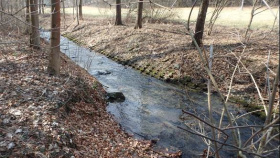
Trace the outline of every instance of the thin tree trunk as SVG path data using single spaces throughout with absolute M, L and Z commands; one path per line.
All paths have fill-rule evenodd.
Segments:
M 215 126 L 213 115 L 212 105 L 211 98 L 211 92 L 212 88 L 211 81 L 212 80 L 208 79 L 208 105 L 209 115 L 210 121 L 213 126 Z M 213 53 L 213 45 L 210 46 L 210 52 L 209 67 L 210 73 L 212 69 Z M 217 152 L 216 155 L 217 158 L 221 158 L 220 157 L 218 150 L 218 146 L 217 142 L 212 142 L 214 143 L 215 151 Z M 212 126 L 211 130 L 212 134 L 212 139 L 215 140 L 216 140 L 216 133 L 214 128 Z
M 63 14 L 63 24 L 65 29 L 65 24 L 66 20 L 65 15 L 65 5 L 64 0 L 62 0 Z
M 52 11 L 54 11 L 54 14 L 52 14 L 51 29 L 52 27 L 51 36 L 51 48 L 49 57 L 48 72 L 51 75 L 59 75 L 60 71 L 60 24 L 61 26 L 60 21 L 61 21 L 60 16 L 60 0 L 52 0 Z
M 202 40 L 204 31 L 204 26 L 206 18 L 206 15 L 209 4 L 209 0 L 203 0 L 200 6 L 200 7 L 196 23 L 195 32 L 195 33 L 194 37 L 196 41 L 199 46 L 202 44 Z M 195 45 L 193 41 L 192 43 L 194 45 Z
M 75 19 L 75 6 L 76 0 L 73 0 L 73 19 Z
M 82 0 L 80 0 L 79 7 L 79 17 L 82 21 L 83 20 L 82 9 Z
M 136 24 L 134 28 L 136 29 L 140 28 L 138 29 L 142 28 L 142 19 L 143 5 L 143 0 L 139 0 L 138 3 L 138 13 L 136 21 Z
M 116 0 L 116 18 L 115 25 L 122 25 L 121 10 L 121 0 Z
M 41 1 L 43 0 L 39 0 L 38 9 L 39 7 L 39 14 L 41 14 L 41 6 L 42 2 Z
M 36 49 L 40 49 L 40 43 L 39 28 L 39 24 L 38 7 L 38 0 L 30 0 L 31 17 L 32 27 L 32 32 L 30 38 L 30 43 L 32 47 Z
M 3 0 L 1 0 L 1 10 L 4 11 L 3 2 Z M 1 22 L 3 18 L 3 13 L 1 13 Z
M 65 21 L 65 5 L 64 0 L 62 1 L 63 13 L 63 17 Z
M 42 0 L 42 12 L 44 15 L 44 6 L 45 8 L 44 0 Z
M 242 0 L 241 3 L 240 10 L 243 10 L 244 2 L 244 0 Z
M 78 0 L 76 0 L 76 13 L 77 25 L 79 25 L 79 15 L 78 11 L 79 9 Z
M 29 25 L 30 23 L 30 0 L 26 0 L 26 21 Z M 25 32 L 26 34 L 30 34 L 30 27 L 28 24 L 26 27 L 26 31 Z

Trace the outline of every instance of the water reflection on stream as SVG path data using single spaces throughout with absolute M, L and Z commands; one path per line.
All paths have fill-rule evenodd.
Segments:
M 133 134 L 136 138 L 153 139 L 158 140 L 156 148 L 161 148 L 166 147 L 170 150 L 181 150 L 183 153 L 183 157 L 199 157 L 198 155 L 203 153 L 203 150 L 207 148 L 206 144 L 197 136 L 185 132 L 177 127 L 178 126 L 186 128 L 182 119 L 182 109 L 186 109 L 189 110 L 207 114 L 207 96 L 203 93 L 187 93 L 176 87 L 153 78 L 145 76 L 130 68 L 119 64 L 98 53 L 93 52 L 85 48 L 79 46 L 66 38 L 62 37 L 61 40 L 61 51 L 64 53 L 82 67 L 87 69 L 89 73 L 99 80 L 104 86 L 107 92 L 122 92 L 127 100 L 121 103 L 109 103 L 107 109 L 109 113 L 113 114 L 116 119 L 127 132 Z M 213 99 L 214 113 L 214 117 L 217 121 L 219 114 L 222 110 L 222 106 L 218 98 L 214 96 Z M 242 137 L 248 138 L 251 132 L 250 130 L 242 130 Z M 233 155 L 228 151 L 224 151 L 220 154 L 224 157 L 232 157 Z M 187 116 L 185 122 L 191 124 L 195 119 Z M 49 39 L 50 34 L 41 32 L 41 36 L 47 39 Z M 239 125 L 246 123 L 251 124 L 252 121 L 243 119 Z M 232 108 L 230 110 L 234 113 L 241 112 Z M 255 118 L 251 118 L 252 120 L 259 120 Z M 110 72 L 108 73 L 99 73 L 101 72 Z

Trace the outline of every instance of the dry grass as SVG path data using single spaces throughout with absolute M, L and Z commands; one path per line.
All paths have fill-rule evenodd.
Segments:
M 216 23 L 216 24 L 226 26 L 231 26 L 239 28 L 243 28 L 247 26 L 249 21 L 251 9 L 251 7 L 246 7 L 242 9 L 241 11 L 239 7 L 226 7 L 222 12 Z M 274 21 L 274 17 L 270 10 L 267 10 L 255 16 L 252 24 L 252 28 L 263 28 L 272 27 Z M 115 15 L 115 10 L 113 6 L 111 10 L 108 6 L 108 8 L 99 8 L 91 6 L 84 6 L 83 9 L 83 14 L 86 16 L 103 17 L 111 17 Z M 170 11 L 166 11 L 165 13 L 171 12 L 177 16 L 173 16 L 171 20 L 176 20 L 181 22 L 185 22 L 186 21 L 188 17 L 190 12 L 190 8 L 174 8 Z M 196 7 L 193 11 L 191 18 L 191 21 L 195 21 L 198 13 L 198 7 Z M 212 7 L 208 9 L 207 20 L 209 20 L 214 9 Z M 73 14 L 73 8 L 65 8 L 66 14 Z M 128 9 L 124 8 L 123 8 L 122 12 L 124 17 L 127 15 Z M 275 13 L 273 14 L 277 14 L 277 8 L 271 10 Z M 279 20 L 276 20 L 276 26 L 279 26 Z M 51 10 L 47 9 L 48 13 Z

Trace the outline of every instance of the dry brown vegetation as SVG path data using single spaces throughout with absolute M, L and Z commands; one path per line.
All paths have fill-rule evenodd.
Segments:
M 190 88 L 200 90 L 205 90 L 207 77 L 199 59 L 197 51 L 191 44 L 191 39 L 183 25 L 174 23 L 145 23 L 143 29 L 133 30 L 133 23 L 127 23 L 123 26 L 114 26 L 109 19 L 105 19 L 86 17 L 77 27 L 69 15 L 65 23 L 68 24 L 63 32 L 64 36 L 68 37 L 73 40 L 100 53 L 104 54 L 120 63 L 129 65 L 146 74 L 181 85 L 185 85 Z M 227 92 L 231 77 L 239 57 L 242 56 L 241 60 L 255 78 L 262 92 L 266 95 L 266 66 L 268 53 L 271 52 L 269 64 L 270 72 L 270 79 L 273 80 L 276 67 L 279 62 L 278 53 L 278 32 L 267 29 L 262 29 L 250 30 L 251 37 L 249 42 L 244 42 L 242 36 L 246 29 L 239 29 L 231 27 L 221 26 L 215 26 L 214 30 L 211 36 L 205 35 L 204 42 L 204 50 L 207 57 L 209 53 L 209 47 L 212 43 L 214 47 L 214 53 L 213 72 L 214 76 L 218 82 L 221 90 L 225 93 Z M 255 86 L 252 81 L 250 75 L 245 71 L 244 67 L 239 66 L 233 81 L 232 94 L 239 97 L 246 95 L 247 99 L 252 100 L 257 99 Z M 43 26 L 49 26 L 46 22 Z
M 42 50 L 33 50 L 27 45 L 28 37 L 19 32 L 19 30 L 7 29 L 2 28 L 0 32 L 0 41 L 8 41 L 0 46 L 0 116 L 0 157 L 73 157 L 159 157 L 164 156 L 171 157 L 181 153 L 170 154 L 166 153 L 154 152 L 151 147 L 152 143 L 149 141 L 143 141 L 134 139 L 123 131 L 106 110 L 106 103 L 104 99 L 105 92 L 96 79 L 91 76 L 65 56 L 61 56 L 62 60 L 61 75 L 58 77 L 49 76 L 46 70 L 48 62 L 47 56 L 49 50 L 47 42 L 41 41 L 42 46 Z M 12 43 L 17 41 L 21 43 Z

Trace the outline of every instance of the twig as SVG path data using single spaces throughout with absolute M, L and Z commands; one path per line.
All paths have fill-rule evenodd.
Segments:
M 177 126 L 178 128 L 188 132 L 192 134 L 197 135 L 204 138 L 208 139 L 212 141 L 216 141 L 216 142 L 225 146 L 227 146 L 238 149 L 239 150 L 247 153 L 253 155 L 261 157 L 265 157 L 262 155 L 261 155 L 247 151 L 234 145 L 228 144 L 225 143 L 217 140 L 214 140 L 211 138 L 196 132 L 185 129 L 179 126 Z
M 257 84 L 253 76 L 247 68 L 243 63 L 241 60 L 240 62 L 243 67 L 247 72 L 250 76 L 253 82 L 258 93 L 260 99 L 264 108 L 266 116 L 268 115 L 267 107 L 266 106 L 264 102 L 264 100 Z M 231 53 L 238 59 L 236 55 L 236 53 L 235 55 L 232 51 Z
M 190 11 L 187 23 L 187 30 L 190 31 L 189 25 L 192 12 L 194 7 L 197 2 L 197 0 L 194 1 L 196 2 L 194 2 Z
M 258 134 L 265 130 L 273 125 L 277 122 L 279 121 L 279 117 L 277 118 L 269 124 L 265 126 L 253 134 L 251 136 L 244 144 L 243 147 L 246 147 L 251 140 Z
M 208 68 L 206 64 L 207 63 L 204 59 L 202 53 L 202 52 L 196 41 L 192 32 L 190 30 L 189 32 L 191 37 L 198 51 L 200 59 L 202 62 L 204 66 L 203 66 L 205 70 L 210 78 L 220 97 L 222 100 L 223 106 L 227 115 L 228 119 L 229 117 L 229 122 L 230 126 L 233 126 L 233 122 L 228 110 L 227 103 L 226 103 L 224 98 L 218 87 L 218 86 L 212 74 Z M 236 143 L 238 142 L 237 135 L 236 136 L 236 131 L 232 130 L 235 142 Z

